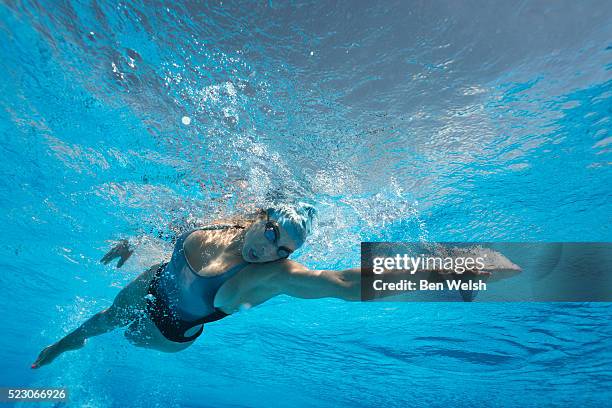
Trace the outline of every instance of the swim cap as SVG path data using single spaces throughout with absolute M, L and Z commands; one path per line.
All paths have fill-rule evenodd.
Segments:
M 267 210 L 268 216 L 276 221 L 281 226 L 285 229 L 292 239 L 296 242 L 297 248 L 301 247 L 305 241 L 306 237 L 311 233 L 314 216 L 316 215 L 316 210 L 312 205 L 301 202 L 296 205 L 292 205 L 282 204 Z

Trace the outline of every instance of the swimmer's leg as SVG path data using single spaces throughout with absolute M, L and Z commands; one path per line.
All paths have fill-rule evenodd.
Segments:
M 84 346 L 85 340 L 91 337 L 106 333 L 120 327 L 127 325 L 142 314 L 145 306 L 145 297 L 147 293 L 149 284 L 160 264 L 154 266 L 140 275 L 123 289 L 119 293 L 110 307 L 96 314 L 86 321 L 78 328 L 57 342 L 43 349 L 36 360 L 31 367 L 38 368 L 44 365 L 48 364 L 65 351 L 74 350 L 78 349 Z

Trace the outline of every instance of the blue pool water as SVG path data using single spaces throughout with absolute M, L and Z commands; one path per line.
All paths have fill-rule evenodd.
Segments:
M 349 407 L 605 406 L 612 397 L 612 305 L 604 303 L 563 304 L 347 303 L 337 300 L 300 300 L 282 297 L 209 326 L 193 347 L 174 355 L 131 347 L 119 331 L 90 340 L 83 350 L 66 354 L 41 371 L 28 369 L 39 351 L 112 302 L 114 295 L 137 274 L 169 253 L 171 244 L 156 237 L 188 219 L 209 221 L 279 197 L 313 202 L 320 212 L 315 234 L 293 258 L 312 268 L 340 269 L 359 265 L 359 242 L 384 240 L 493 241 L 612 241 L 612 3 L 605 1 L 511 2 L 307 2 L 87 1 L 5 1 L 0 4 L 0 194 L 2 314 L 0 386 L 65 386 L 71 392 L 70 407 L 251 407 L 294 406 Z M 120 271 L 98 263 L 112 239 L 141 235 L 139 250 Z

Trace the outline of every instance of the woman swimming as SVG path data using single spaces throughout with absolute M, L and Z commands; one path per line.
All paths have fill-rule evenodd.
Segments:
M 31 368 L 38 368 L 49 363 L 65 351 L 81 348 L 87 338 L 111 331 L 119 327 L 128 326 L 125 335 L 134 345 L 169 352 L 176 352 L 189 347 L 202 332 L 205 324 L 220 319 L 243 308 L 256 306 L 275 296 L 284 294 L 300 298 L 315 298 L 334 297 L 351 301 L 360 300 L 360 267 L 341 271 L 313 270 L 286 258 L 302 245 L 311 231 L 315 209 L 306 203 L 295 206 L 284 205 L 260 211 L 250 220 L 234 224 L 215 224 L 183 233 L 178 238 L 170 261 L 150 268 L 121 290 L 110 307 L 96 314 L 67 336 L 42 350 Z M 123 241 L 101 259 L 105 264 L 119 256 L 119 268 L 131 253 Z

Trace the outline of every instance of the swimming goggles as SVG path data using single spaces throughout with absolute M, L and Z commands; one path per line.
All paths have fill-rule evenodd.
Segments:
M 267 215 L 267 221 L 265 225 L 264 231 L 264 235 L 267 240 L 273 244 L 277 244 L 278 239 L 280 235 L 278 225 L 275 221 L 270 220 L 269 215 Z M 286 247 L 282 246 L 277 248 L 277 255 L 281 258 L 287 258 L 293 251 Z

